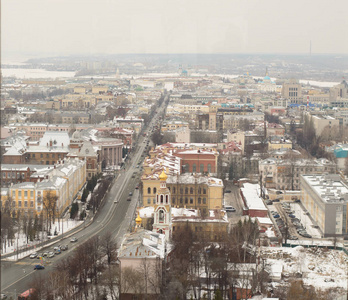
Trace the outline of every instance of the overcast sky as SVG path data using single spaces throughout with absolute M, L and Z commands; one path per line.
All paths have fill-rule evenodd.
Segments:
M 294 53 L 309 53 L 310 39 L 312 43 L 312 53 L 337 53 L 348 54 L 348 0 L 209 0 L 38 0 L 1 0 L 1 37 L 3 57 L 22 54 L 53 55 L 110 53 Z

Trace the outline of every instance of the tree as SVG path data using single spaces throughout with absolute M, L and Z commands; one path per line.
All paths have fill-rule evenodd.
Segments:
M 115 240 L 113 239 L 112 234 L 111 232 L 107 232 L 104 236 L 102 240 L 102 243 L 101 248 L 104 255 L 106 255 L 108 264 L 109 265 L 114 261 L 116 261 L 117 257 L 117 244 Z
M 53 223 L 55 220 L 56 212 L 58 196 L 52 192 L 50 191 L 48 191 L 44 197 L 43 201 L 43 205 L 46 212 L 47 229 L 49 233 L 51 230 L 52 221 Z
M 78 205 L 75 201 L 74 203 L 72 203 L 70 211 L 70 217 L 71 219 L 75 219 L 79 209 L 78 210 Z

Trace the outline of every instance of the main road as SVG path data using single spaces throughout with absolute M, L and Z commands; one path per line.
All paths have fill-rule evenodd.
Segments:
M 16 261 L 1 261 L 1 291 L 7 295 L 11 296 L 15 299 L 16 295 L 28 289 L 36 274 L 38 272 L 44 276 L 53 269 L 58 261 L 68 257 L 74 250 L 77 246 L 92 237 L 97 235 L 101 237 L 108 232 L 112 232 L 116 241 L 120 243 L 123 236 L 129 229 L 136 209 L 139 190 L 135 189 L 141 175 L 138 166 L 143 160 L 143 154 L 148 146 L 151 130 L 159 120 L 159 116 L 164 112 L 168 94 L 159 108 L 158 107 L 155 115 L 150 122 L 147 128 L 139 138 L 135 149 L 130 155 L 131 157 L 126 164 L 125 168 L 120 171 L 117 178 L 113 181 L 110 190 L 106 195 L 100 208 L 90 221 L 77 230 L 72 233 L 67 233 L 64 238 L 54 243 L 50 244 L 49 249 L 43 249 L 39 252 L 47 251 L 58 245 L 69 244 L 69 249 L 54 257 L 47 262 L 44 270 L 33 270 L 35 264 L 38 264 L 38 260 L 27 257 Z M 78 239 L 78 243 L 70 243 L 70 238 L 72 235 Z M 133 192 L 132 201 L 127 201 L 130 192 Z

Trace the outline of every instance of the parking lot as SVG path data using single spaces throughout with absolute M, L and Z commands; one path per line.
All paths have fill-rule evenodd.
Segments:
M 274 202 L 270 205 L 267 205 L 271 215 L 272 215 L 273 219 L 281 232 L 284 234 L 287 226 L 288 230 L 288 239 L 293 240 L 304 238 L 306 239 L 311 238 L 321 238 L 321 233 L 319 229 L 314 226 L 308 214 L 305 210 L 300 203 L 292 202 L 280 201 L 282 202 Z

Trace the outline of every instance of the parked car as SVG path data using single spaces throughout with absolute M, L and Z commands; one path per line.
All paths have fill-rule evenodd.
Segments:
M 296 236 L 289 236 L 288 239 L 291 240 L 298 240 L 298 237 Z
M 34 270 L 37 270 L 44 269 L 46 268 L 42 265 L 35 265 Z
M 64 251 L 68 250 L 68 245 L 62 245 L 61 248 L 62 251 Z
M 39 254 L 35 252 L 33 253 L 29 256 L 31 260 L 32 259 L 33 259 L 37 257 L 38 255 Z
M 293 202 L 298 203 L 302 202 L 301 201 L 300 199 L 297 199 Z
M 236 210 L 234 207 L 230 206 L 225 206 L 225 211 L 228 212 L 235 212 Z
M 45 252 L 41 255 L 44 257 L 48 256 L 48 252 Z
M 299 234 L 302 236 L 307 238 L 311 238 L 313 237 L 309 234 L 305 232 L 305 233 L 300 234 L 302 233 Z
M 72 237 L 70 240 L 70 242 L 76 242 L 79 240 L 75 237 Z
M 54 252 L 49 252 L 47 256 L 49 258 L 51 258 L 55 256 Z
M 2 293 L 1 294 L 1 298 L 0 299 L 3 300 L 3 299 L 7 299 L 7 295 Z
M 129 197 L 128 196 L 127 201 L 131 201 L 131 197 Z
M 273 201 L 271 200 L 269 200 L 265 203 L 268 205 L 272 205 L 273 203 Z
M 281 216 L 278 214 L 272 216 L 275 218 L 279 218 Z
M 129 196 L 132 196 L 134 194 L 131 192 L 129 192 Z
M 274 202 L 280 202 L 280 199 L 273 199 L 275 200 L 271 200 Z
M 292 214 L 289 214 L 290 219 L 291 218 L 295 218 L 296 216 Z
M 231 190 L 226 190 L 225 193 L 231 193 Z

